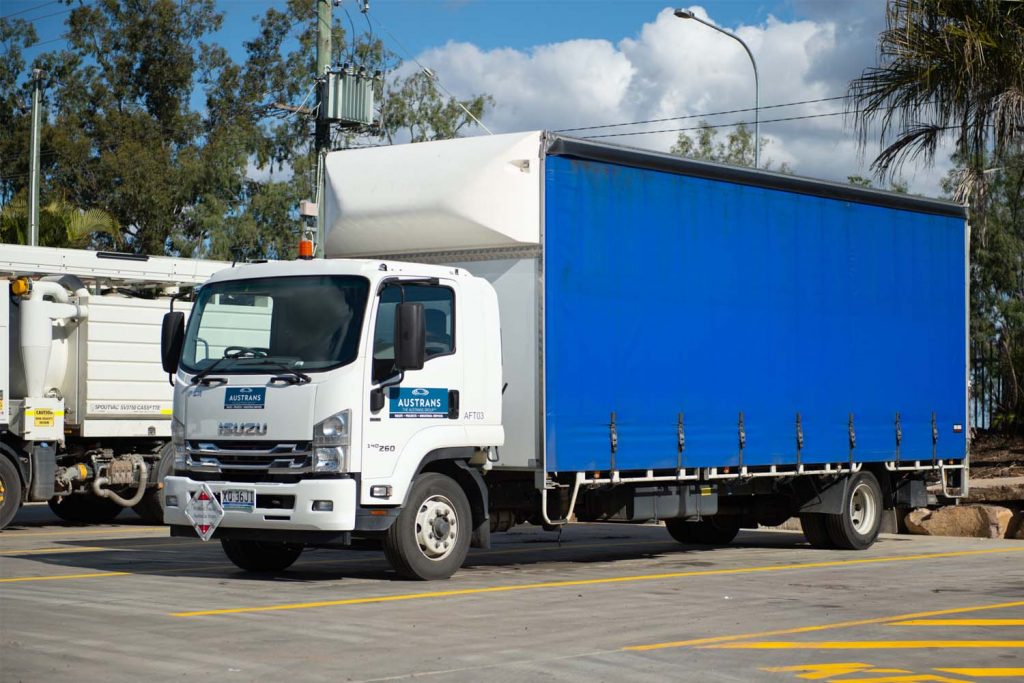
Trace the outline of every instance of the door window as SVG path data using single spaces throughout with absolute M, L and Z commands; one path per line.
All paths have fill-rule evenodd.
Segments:
M 423 304 L 424 309 L 426 346 L 426 360 L 454 353 L 454 293 L 451 288 L 439 286 L 418 284 L 403 285 L 397 282 L 386 286 L 381 293 L 373 338 L 373 379 L 376 383 L 394 375 L 394 335 L 397 305 L 402 302 Z

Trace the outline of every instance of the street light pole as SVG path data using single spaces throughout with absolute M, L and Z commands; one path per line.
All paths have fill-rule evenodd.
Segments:
M 29 206 L 28 245 L 37 247 L 39 239 L 39 209 L 41 113 L 41 97 L 43 80 L 47 75 L 41 70 L 35 68 L 32 72 L 33 85 L 30 142 Z
M 759 126 L 759 82 L 757 65 L 753 55 L 746 43 L 736 35 L 696 16 L 693 11 L 679 9 L 674 12 L 675 17 L 686 19 L 691 19 L 698 22 L 732 38 L 741 44 L 750 59 L 754 71 L 755 87 L 755 106 L 754 115 L 755 121 L 754 142 L 755 152 L 754 167 L 759 169 L 759 153 L 760 149 Z

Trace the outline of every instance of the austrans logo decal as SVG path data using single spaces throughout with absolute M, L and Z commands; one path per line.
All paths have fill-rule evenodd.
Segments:
M 389 417 L 394 418 L 446 418 L 448 414 L 448 390 L 444 388 L 391 388 L 389 395 L 390 402 Z
M 264 409 L 266 389 L 265 387 L 234 387 L 226 389 L 224 404 L 224 409 Z

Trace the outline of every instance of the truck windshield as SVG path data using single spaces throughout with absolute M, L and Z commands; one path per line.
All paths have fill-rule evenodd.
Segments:
M 219 282 L 203 286 L 192 309 L 183 349 L 181 365 L 187 372 L 197 373 L 217 362 L 216 373 L 276 373 L 285 368 L 307 372 L 331 369 L 352 362 L 358 354 L 360 333 L 368 296 L 369 282 L 360 276 L 313 276 L 277 277 Z

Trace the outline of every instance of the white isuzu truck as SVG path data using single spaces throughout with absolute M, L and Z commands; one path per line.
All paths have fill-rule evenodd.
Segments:
M 53 511 L 65 521 L 94 523 L 110 521 L 128 506 L 148 520 L 161 523 L 160 485 L 174 461 L 169 453 L 172 395 L 167 376 L 161 369 L 158 341 L 162 317 L 174 303 L 181 312 L 189 310 L 188 300 L 176 301 L 229 263 L 5 244 L 0 246 L 0 530 L 9 524 L 23 502 L 48 501 Z
M 447 578 L 462 564 L 470 546 L 487 547 L 491 533 L 525 521 L 551 526 L 578 521 L 642 522 L 663 519 L 671 536 L 685 543 L 728 543 L 740 529 L 800 516 L 808 541 L 817 547 L 859 549 L 872 545 L 885 509 L 926 504 L 926 481 L 941 481 L 944 496 L 957 497 L 967 490 L 967 229 L 963 206 L 533 132 L 331 153 L 327 160 L 325 258 L 245 265 L 218 272 L 199 289 L 186 330 L 182 312 L 167 314 L 163 331 L 164 369 L 176 376 L 173 415 L 174 473 L 165 480 L 165 519 L 174 534 L 217 538 L 234 564 L 249 571 L 283 571 L 308 547 L 348 546 L 355 540 L 377 542 L 400 575 L 422 579 Z

